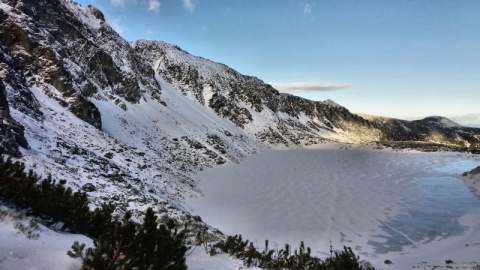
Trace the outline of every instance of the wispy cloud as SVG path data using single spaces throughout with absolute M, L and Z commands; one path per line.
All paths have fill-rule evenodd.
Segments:
M 148 9 L 149 11 L 158 12 L 160 8 L 160 4 L 161 5 L 159 0 L 149 0 L 149 7 Z
M 314 2 L 308 2 L 303 5 L 303 12 L 306 14 L 310 14 L 312 12 L 313 8 L 314 7 L 316 3 Z
M 195 8 L 196 8 L 197 2 L 196 0 L 182 0 L 183 4 L 183 6 L 186 10 L 190 12 L 194 12 Z
M 118 7 L 122 7 L 125 6 L 125 5 L 127 1 L 128 0 L 110 0 L 110 3 L 114 6 Z
M 273 87 L 281 92 L 289 93 L 298 92 L 324 91 L 329 91 L 338 90 L 348 88 L 351 86 L 349 84 L 339 83 L 330 83 L 314 81 L 307 81 L 305 82 L 272 82 L 270 83 Z

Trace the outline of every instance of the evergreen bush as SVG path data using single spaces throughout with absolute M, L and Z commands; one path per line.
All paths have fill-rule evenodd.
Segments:
M 24 164 L 17 162 L 13 162 L 10 158 L 5 161 L 0 154 L 0 201 L 12 204 L 30 214 L 41 218 L 47 225 L 62 224 L 62 229 L 77 233 L 81 233 L 93 238 L 94 247 L 85 248 L 85 244 L 75 242 L 67 253 L 70 257 L 82 259 L 83 264 L 82 269 L 110 270 L 117 269 L 158 269 L 181 270 L 186 269 L 185 256 L 187 249 L 185 245 L 186 229 L 179 231 L 173 219 L 166 224 L 158 224 L 156 216 L 151 208 L 147 208 L 143 224 L 136 223 L 131 220 L 132 214 L 128 211 L 121 220 L 114 220 L 112 216 L 115 207 L 110 204 L 104 204 L 92 211 L 90 210 L 86 193 L 81 191 L 73 192 L 71 188 L 65 186 L 66 181 L 57 182 L 50 177 L 42 180 L 31 170 L 26 174 Z
M 254 266 L 265 269 L 280 270 L 306 270 L 310 269 L 315 270 L 375 270 L 369 263 L 360 262 L 359 257 L 355 255 L 351 248 L 344 247 L 342 252 L 333 253 L 331 257 L 324 260 L 325 261 L 311 255 L 311 249 L 307 247 L 301 241 L 299 249 L 292 252 L 290 247 L 287 243 L 283 249 L 270 249 L 268 240 L 265 241 L 265 248 L 261 253 L 252 243 L 247 240 L 243 240 L 241 235 L 229 236 L 224 240 L 219 242 L 212 247 L 211 254 L 215 254 L 219 251 L 229 254 L 243 261 L 245 266 L 249 267 Z

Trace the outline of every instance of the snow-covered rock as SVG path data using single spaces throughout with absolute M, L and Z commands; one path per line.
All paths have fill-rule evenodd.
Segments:
M 462 175 L 466 184 L 470 187 L 474 189 L 479 196 L 480 194 L 480 166 L 479 166 L 469 171 L 462 174 Z

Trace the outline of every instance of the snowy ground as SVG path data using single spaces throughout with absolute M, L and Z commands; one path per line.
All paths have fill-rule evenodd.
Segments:
M 272 151 L 254 156 L 235 166 L 207 170 L 196 177 L 201 181 L 199 188 L 205 196 L 186 202 L 194 213 L 201 216 L 206 223 L 218 228 L 227 234 L 242 234 L 244 238 L 256 241 L 261 245 L 266 238 L 282 247 L 285 242 L 298 247 L 299 241 L 304 241 L 321 257 L 327 256 L 331 239 L 334 248 L 341 249 L 343 245 L 351 246 L 362 258 L 372 262 L 376 267 L 403 269 L 414 267 L 446 267 L 445 260 L 453 260 L 455 267 L 470 267 L 479 262 L 480 240 L 480 199 L 466 186 L 460 177 L 461 173 L 477 166 L 480 162 L 478 157 L 455 153 L 425 153 L 413 151 L 396 152 L 389 149 L 378 150 L 371 146 L 355 146 L 328 144 L 315 149 Z M 388 266 L 383 263 L 387 259 L 393 261 L 394 265 Z
M 12 210 L 0 205 L 0 269 L 11 270 L 9 269 L 24 270 L 75 270 L 80 268 L 82 262 L 69 258 L 66 253 L 70 248 L 74 241 L 78 241 L 81 243 L 92 244 L 91 240 L 85 236 L 58 232 L 53 231 L 41 225 L 35 229 L 29 228 L 29 219 L 20 216 Z M 38 238 L 34 239 L 29 239 L 26 234 L 21 232 L 18 228 L 18 223 L 22 224 L 30 230 L 33 234 L 37 234 Z
M 479 165 L 480 158 L 454 153 L 423 153 L 412 151 L 395 152 L 389 149 L 377 150 L 374 146 L 329 144 L 319 146 L 314 149 L 272 151 L 250 157 L 238 165 L 208 170 L 194 177 L 201 179 L 200 188 L 205 196 L 186 202 L 188 207 L 193 208 L 193 214 L 199 214 L 206 222 L 228 234 L 242 234 L 246 238 L 257 242 L 260 247 L 266 238 L 280 247 L 287 242 L 296 247 L 302 239 L 321 257 L 327 256 L 331 239 L 334 248 L 339 249 L 344 245 L 351 246 L 361 258 L 371 262 L 380 269 L 408 269 L 414 267 L 422 269 L 443 269 L 448 266 L 469 270 L 479 262 L 480 242 L 480 201 L 458 176 L 463 172 Z M 65 253 L 75 241 L 91 243 L 85 236 L 54 232 L 40 225 L 38 239 L 29 239 L 15 228 L 15 223 L 19 221 L 28 226 L 27 219 L 3 215 L 0 219 L 0 269 L 79 269 L 80 262 L 69 258 Z M 245 269 L 240 261 L 234 260 L 227 255 L 208 256 L 201 247 L 196 247 L 187 258 L 188 269 Z M 387 259 L 392 261 L 394 265 L 386 265 L 382 262 Z M 434 184 L 432 193 L 432 179 L 438 179 L 439 185 Z M 446 265 L 444 260 L 452 260 L 454 264 Z
M 220 254 L 213 256 L 207 255 L 204 249 L 198 246 L 187 258 L 187 264 L 189 270 L 224 270 L 229 269 L 234 270 L 246 269 L 241 260 L 234 259 L 226 254 Z M 251 267 L 250 270 L 255 270 L 260 269 L 255 267 Z
M 82 235 L 71 234 L 54 231 L 41 225 L 36 228 L 30 227 L 29 223 L 30 219 L 9 208 L 0 205 L 0 270 L 78 270 L 81 266 L 81 261 L 72 259 L 66 254 L 74 242 L 86 243 L 88 247 L 92 245 L 92 240 Z M 187 251 L 187 261 L 188 269 L 195 270 L 205 270 L 244 269 L 243 262 L 232 258 L 225 254 L 221 254 L 210 257 L 201 246 Z M 25 231 L 29 231 L 37 236 L 34 238 L 29 238 Z M 19 229 L 17 223 L 21 223 L 26 230 Z M 249 268 L 254 270 L 258 268 Z

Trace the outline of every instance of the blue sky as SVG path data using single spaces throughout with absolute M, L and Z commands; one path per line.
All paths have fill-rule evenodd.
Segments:
M 175 44 L 189 52 L 228 65 L 244 74 L 256 76 L 282 90 L 314 100 L 331 99 L 355 112 L 403 118 L 420 118 L 431 115 L 457 116 L 455 120 L 462 121 L 463 116 L 469 115 L 470 122 L 478 120 L 480 125 L 480 0 L 348 0 L 179 0 L 75 0 L 83 5 L 93 4 L 103 11 L 108 22 L 127 40 L 156 39 Z

